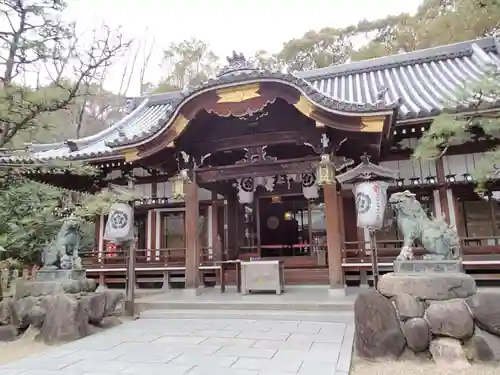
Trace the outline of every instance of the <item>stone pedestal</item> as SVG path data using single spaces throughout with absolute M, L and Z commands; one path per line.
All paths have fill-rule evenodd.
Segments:
M 394 274 L 408 274 L 431 273 L 462 273 L 463 269 L 462 264 L 460 260 L 406 260 L 402 261 L 394 261 Z
M 78 270 L 72 269 L 68 270 L 56 269 L 41 269 L 36 271 L 35 281 L 52 281 L 75 280 L 86 280 L 86 271 L 82 269 L 83 270 Z
M 392 273 L 385 274 L 381 277 L 378 284 L 378 291 L 382 294 L 388 297 L 392 297 L 403 294 L 407 294 L 422 300 L 446 300 L 456 298 L 466 298 L 476 294 L 476 285 L 475 281 L 471 276 L 464 273 L 435 273 L 427 272 L 425 273 L 400 274 Z
M 15 282 L 13 286 L 13 294 L 15 299 L 21 299 L 29 296 L 36 297 L 61 293 L 67 293 L 94 292 L 97 287 L 95 280 L 86 278 L 86 270 L 71 270 L 49 269 L 43 269 L 36 272 L 35 280 L 24 280 L 20 279 Z

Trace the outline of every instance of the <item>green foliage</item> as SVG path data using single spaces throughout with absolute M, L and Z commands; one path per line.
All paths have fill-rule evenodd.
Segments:
M 214 74 L 217 68 L 218 57 L 209 49 L 206 43 L 195 38 L 191 38 L 177 43 L 171 43 L 169 47 L 164 51 L 163 62 L 163 66 L 166 68 L 167 74 L 161 82 L 158 88 L 153 92 L 168 92 L 181 89 L 190 84 L 195 85 L 205 81 Z
M 500 134 L 500 116 L 499 112 L 487 113 L 480 113 L 481 109 L 488 108 L 491 104 L 500 103 L 500 67 L 492 66 L 478 83 L 465 88 L 457 95 L 459 101 L 447 107 L 453 108 L 473 97 L 473 107 L 470 115 L 466 116 L 450 113 L 444 113 L 436 117 L 429 129 L 421 138 L 414 152 L 413 157 L 422 160 L 432 160 L 443 156 L 448 150 L 450 146 L 469 142 L 472 135 L 488 139 L 498 138 Z M 478 184 L 478 189 L 484 189 L 488 183 L 500 179 L 500 147 L 494 147 L 488 151 L 476 166 L 474 176 Z
M 0 246 L 6 250 L 1 258 L 16 258 L 24 264 L 34 264 L 38 263 L 40 251 L 54 238 L 60 226 L 60 219 L 55 216 L 55 210 L 60 203 L 61 192 L 49 186 L 25 180 L 11 179 L 5 179 L 0 192 L 0 214 L 3 219 L 0 223 Z
M 0 249 L 5 250 L 0 253 L 0 259 L 12 258 L 18 260 L 25 265 L 40 264 L 40 254 L 46 246 L 54 240 L 64 220 L 58 213 L 61 207 L 66 206 L 70 193 L 66 190 L 32 181 L 24 177 L 37 173 L 71 173 L 75 175 L 91 176 L 97 174 L 99 170 L 92 166 L 77 162 L 54 161 L 49 163 L 0 165 L 0 215 L 3 219 L 0 223 Z M 76 195 L 68 205 L 72 210 L 72 217 L 80 222 L 81 244 L 81 251 L 88 251 L 93 247 L 95 234 L 94 219 L 99 215 L 106 215 L 114 202 L 127 202 L 138 198 L 126 189 L 105 189 L 96 195 L 84 194 Z
M 405 52 L 468 40 L 489 35 L 500 29 L 500 0 L 424 0 L 414 16 L 406 13 L 373 21 L 363 20 L 355 26 L 348 27 L 343 31 L 355 35 L 364 34 L 369 37 L 370 42 L 352 54 L 352 60 L 359 60 L 383 56 L 401 52 Z
M 346 62 L 348 59 L 352 50 L 352 45 L 347 34 L 341 30 L 333 28 L 324 28 L 318 32 L 312 31 L 305 33 L 303 37 L 298 39 L 293 39 L 285 43 L 278 57 L 288 69 L 301 71 L 330 66 Z

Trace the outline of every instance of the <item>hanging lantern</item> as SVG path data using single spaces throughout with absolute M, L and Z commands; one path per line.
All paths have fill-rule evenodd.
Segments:
M 171 198 L 175 200 L 184 200 L 186 194 L 184 188 L 185 180 L 181 175 L 177 175 L 170 180 L 171 184 L 172 194 Z
M 389 169 L 374 164 L 369 161 L 369 157 L 366 154 L 361 157 L 362 162 L 354 168 L 336 177 L 340 184 L 351 184 L 353 187 L 356 205 L 357 219 L 357 226 L 360 228 L 366 228 L 372 230 L 377 230 L 381 228 L 383 224 L 384 217 L 387 200 L 387 189 L 390 181 L 398 180 L 398 173 Z
M 357 216 L 357 227 L 377 230 L 382 228 L 384 220 L 384 216 L 387 202 L 387 189 L 389 185 L 386 181 L 374 180 L 359 182 L 354 185 L 354 191 Z
M 326 185 L 330 185 L 335 183 L 335 165 L 331 160 L 329 154 L 321 154 L 321 160 L 317 167 L 316 172 L 317 185 L 321 186 Z

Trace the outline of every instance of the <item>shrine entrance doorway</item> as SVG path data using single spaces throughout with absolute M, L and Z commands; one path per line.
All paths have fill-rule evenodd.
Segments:
M 242 224 L 237 229 L 230 219 L 229 228 L 236 232 L 238 247 L 238 258 L 242 260 L 257 259 L 269 260 L 274 259 L 284 260 L 286 265 L 328 266 L 326 252 L 327 246 L 324 213 L 324 205 L 322 197 L 313 200 L 305 198 L 303 194 L 271 195 L 265 194 L 261 196 L 257 196 L 251 204 L 238 204 L 238 220 L 234 221 Z

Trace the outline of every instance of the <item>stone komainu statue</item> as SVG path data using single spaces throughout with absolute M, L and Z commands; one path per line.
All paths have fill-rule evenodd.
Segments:
M 416 198 L 414 194 L 408 191 L 393 193 L 389 199 L 389 204 L 395 213 L 398 228 L 403 236 L 404 243 L 397 260 L 408 260 L 413 258 L 412 246 L 417 242 L 430 254 L 426 256 L 427 259 L 446 260 L 458 259 L 460 244 L 456 228 L 447 224 L 443 217 L 430 219 Z
M 81 269 L 81 260 L 78 254 L 80 239 L 79 222 L 71 217 L 65 220 L 54 241 L 45 248 L 42 259 L 44 268 L 61 269 Z

